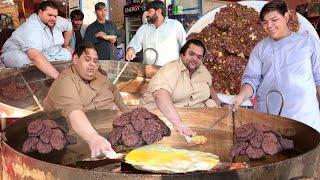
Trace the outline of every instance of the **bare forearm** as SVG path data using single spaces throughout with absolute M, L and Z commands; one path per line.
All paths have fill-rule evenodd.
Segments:
M 253 94 L 253 87 L 252 89 L 251 85 L 247 84 L 245 84 L 241 87 L 240 91 L 241 92 L 237 95 L 243 97 L 243 99 L 244 101 L 250 98 Z
M 37 67 L 43 72 L 49 76 L 54 79 L 59 75 L 59 73 L 47 59 L 42 53 L 37 50 L 33 49 L 29 50 L 28 50 L 27 54 L 29 59 L 31 60 L 33 64 Z
M 175 125 L 181 123 L 181 120 L 173 104 L 172 99 L 170 95 L 166 90 L 162 89 L 159 90 L 153 93 L 153 96 L 155 100 L 156 104 L 159 109 L 165 116 L 169 121 Z
M 219 108 L 221 106 L 221 102 L 217 95 L 217 94 L 214 88 L 212 87 L 214 86 L 210 86 L 210 93 L 211 97 L 216 103 Z
M 63 34 L 64 38 L 64 42 L 63 46 L 69 46 L 69 43 L 72 35 L 72 31 L 65 31 Z
M 89 141 L 92 136 L 92 135 L 96 135 L 98 134 L 96 130 L 93 127 L 87 118 L 87 117 L 83 111 L 81 110 L 75 110 L 71 112 L 69 116 L 69 121 L 72 128 L 80 137 L 86 141 Z

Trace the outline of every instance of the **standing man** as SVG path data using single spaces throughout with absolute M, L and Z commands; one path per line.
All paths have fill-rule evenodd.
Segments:
M 123 112 L 129 110 L 124 104 L 122 97 L 106 76 L 99 71 L 99 63 L 96 49 L 92 43 L 84 43 L 77 46 L 72 59 L 74 64 L 64 70 L 58 78 L 53 83 L 48 92 L 47 96 L 44 101 L 44 105 L 45 111 L 52 111 L 61 110 L 62 116 L 67 118 L 73 130 L 82 138 L 87 142 L 90 148 L 92 158 L 103 154 L 108 155 L 110 152 L 115 154 L 111 147 L 110 143 L 96 131 L 85 114 L 85 111 L 97 109 L 108 109 L 119 110 Z
M 320 94 L 320 43 L 310 35 L 306 35 L 289 31 L 288 24 L 289 17 L 287 5 L 284 1 L 273 0 L 264 5 L 260 13 L 260 18 L 262 25 L 268 36 L 256 45 L 251 54 L 245 71 L 242 78 L 242 86 L 238 95 L 231 103 L 237 108 L 243 101 L 251 97 L 256 97 L 257 101 L 257 110 L 261 112 L 267 112 L 266 103 L 266 95 L 272 90 L 277 90 L 283 94 L 284 98 L 284 104 L 281 116 L 296 120 L 306 124 L 320 132 L 320 118 L 319 103 L 317 98 Z M 276 94 L 270 94 L 269 99 L 270 109 L 270 113 L 277 115 L 281 105 L 281 97 Z
M 5 66 L 12 68 L 16 67 L 20 67 L 24 65 L 33 63 L 37 67 L 43 72 L 54 79 L 60 74 L 50 63 L 50 61 L 61 60 L 71 60 L 71 53 L 61 32 L 67 31 L 70 35 L 72 28 L 71 22 L 61 17 L 58 17 L 58 7 L 53 1 L 44 1 L 40 3 L 38 14 L 33 14 L 19 27 L 14 31 L 12 35 L 5 43 L 2 48 L 3 53 L 1 58 Z M 65 44 L 64 48 L 61 46 Z
M 141 50 L 145 51 L 146 49 L 151 48 L 156 50 L 158 55 L 156 62 L 148 60 L 148 53 L 145 53 L 147 57 L 144 57 L 143 63 L 148 64 L 154 64 L 162 66 L 168 62 L 175 60 L 179 58 L 179 51 L 181 47 L 182 47 L 186 40 L 186 34 L 184 29 L 182 25 L 179 21 L 166 18 L 166 9 L 165 4 L 161 1 L 153 1 L 148 3 L 146 8 L 148 24 L 144 24 L 140 27 L 135 35 L 132 39 L 128 46 L 126 54 L 126 59 L 131 60 L 135 58 L 135 54 Z
M 70 40 L 69 45 L 72 49 L 76 49 L 77 45 L 81 44 L 83 40 L 83 38 L 85 34 L 85 28 L 83 25 L 84 14 L 83 13 L 81 10 L 73 10 L 70 14 L 70 16 L 73 28 L 73 32 Z
M 95 11 L 97 18 L 98 19 L 87 27 L 84 39 L 84 41 L 90 42 L 94 44 L 98 50 L 98 54 L 99 60 L 107 60 L 116 59 L 116 48 L 115 44 L 118 36 L 120 35 L 116 26 L 114 22 L 107 20 L 106 21 L 107 9 L 106 4 L 102 2 L 99 2 L 95 4 Z M 113 35 L 113 37 L 111 36 L 109 35 Z
M 209 72 L 202 63 L 202 61 L 206 53 L 204 44 L 199 40 L 191 39 L 180 49 L 180 59 L 168 63 L 159 69 L 156 75 L 152 77 L 147 90 L 141 100 L 141 105 L 149 109 L 158 108 L 171 123 L 178 132 L 184 135 L 191 136 L 196 134 L 186 126 L 181 119 L 176 110 L 175 107 L 221 107 L 221 102 L 217 96 L 212 84 L 212 78 Z

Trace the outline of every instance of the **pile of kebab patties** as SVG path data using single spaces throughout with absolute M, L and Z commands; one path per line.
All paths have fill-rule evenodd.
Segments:
M 37 152 L 41 153 L 42 154 L 47 154 L 53 151 L 53 150 L 57 150 L 58 151 L 63 149 L 68 145 L 72 144 L 76 144 L 77 142 L 76 138 L 74 136 L 68 135 L 66 129 L 54 121 L 49 119 L 45 119 L 43 120 L 39 119 L 34 121 L 30 122 L 27 128 L 28 134 L 28 139 L 23 143 L 22 152 L 26 153 Z
M 168 126 L 160 119 L 154 114 L 150 112 L 144 108 L 137 108 L 129 112 L 127 112 L 116 118 L 113 123 L 113 127 L 112 131 L 108 135 L 108 140 L 112 146 L 125 145 L 123 146 L 129 149 L 134 147 L 138 147 L 147 144 L 151 144 L 155 142 L 159 141 L 165 136 L 170 136 L 171 132 Z
M 11 82 L 6 85 L 2 87 L 1 88 L 1 96 L 6 98 L 12 100 L 18 101 L 27 99 L 28 97 L 32 96 L 32 95 L 24 83 L 19 82 L 13 83 L 15 82 Z M 30 83 L 29 85 L 34 94 L 36 92 L 40 89 L 40 85 L 37 83 Z
M 230 157 L 232 161 L 239 156 L 243 155 L 247 155 L 251 159 L 258 159 L 262 158 L 266 155 L 273 155 L 284 150 L 294 149 L 293 141 L 288 139 L 283 138 L 281 134 L 277 131 L 272 129 L 265 125 L 257 123 L 248 123 L 236 128 L 235 132 L 236 136 L 236 141 L 230 151 Z

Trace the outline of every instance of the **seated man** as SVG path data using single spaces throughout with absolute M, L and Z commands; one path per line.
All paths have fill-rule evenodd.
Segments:
M 105 75 L 99 72 L 99 64 L 97 51 L 94 45 L 90 43 L 85 43 L 78 46 L 73 55 L 73 60 L 74 64 L 64 70 L 53 83 L 44 102 L 44 109 L 49 112 L 57 110 L 62 110 L 62 115 L 68 119 L 73 130 L 88 143 L 91 151 L 91 156 L 95 157 L 101 154 L 106 154 L 114 151 L 112 150 L 111 146 L 107 140 L 96 132 L 96 131 L 92 126 L 85 114 L 84 111 L 96 109 L 111 109 L 123 111 L 128 111 L 127 107 L 124 105 L 123 100 L 119 92 L 116 91 L 114 87 Z
M 5 66 L 12 68 L 15 67 L 20 67 L 24 65 L 32 63 L 36 66 L 43 72 L 52 78 L 56 78 L 59 73 L 48 61 L 61 60 L 71 60 L 71 53 L 68 47 L 63 48 L 62 46 L 70 41 L 64 39 L 62 32 L 68 31 L 66 37 L 70 38 L 72 27 L 72 23 L 62 17 L 58 17 L 58 7 L 53 1 L 44 1 L 40 3 L 38 14 L 33 14 L 27 19 L 28 20 L 15 30 L 10 38 L 3 45 L 1 58 Z
M 161 112 L 165 115 L 167 119 L 173 123 L 175 129 L 181 134 L 189 136 L 195 135 L 195 133 L 183 124 L 175 108 L 175 107 L 213 107 L 217 106 L 220 107 L 221 102 L 218 98 L 216 93 L 212 85 L 212 78 L 209 72 L 203 64 L 202 66 L 202 60 L 206 52 L 204 44 L 198 40 L 194 39 L 187 41 L 180 51 L 180 59 L 169 63 L 159 69 L 156 75 L 150 81 L 147 91 L 142 98 L 141 101 L 141 105 L 149 109 L 158 107 Z

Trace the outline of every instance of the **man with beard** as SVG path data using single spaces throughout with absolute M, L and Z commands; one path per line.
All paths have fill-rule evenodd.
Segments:
M 212 78 L 209 72 L 203 64 L 202 66 L 202 61 L 206 53 L 205 45 L 200 40 L 192 39 L 187 41 L 180 51 L 180 57 L 178 60 L 168 63 L 159 69 L 155 76 L 151 79 L 147 90 L 141 100 L 141 105 L 146 108 L 151 109 L 158 108 L 170 122 L 171 121 L 175 129 L 181 134 L 188 136 L 192 136 L 196 134 L 186 126 L 182 121 L 175 108 L 176 107 L 220 107 L 221 103 L 212 85 Z
M 184 29 L 182 25 L 179 21 L 171 19 L 166 18 L 166 8 L 164 3 L 160 1 L 153 1 L 148 3 L 146 7 L 148 24 L 143 24 L 138 30 L 135 35 L 132 39 L 128 46 L 126 54 L 126 59 L 131 60 L 135 58 L 135 54 L 142 49 L 144 51 L 148 49 L 153 49 L 157 51 L 158 57 L 156 61 L 153 61 L 149 55 L 148 51 L 146 51 L 143 63 L 148 64 L 154 64 L 162 66 L 168 62 L 175 60 L 179 58 L 179 49 L 182 47 L 186 40 L 186 34 Z
M 70 13 L 70 17 L 72 24 L 73 28 L 73 32 L 70 40 L 69 45 L 72 49 L 76 49 L 77 45 L 81 44 L 82 43 L 85 32 L 85 28 L 83 25 L 84 14 L 83 13 L 81 10 L 74 10 Z
M 77 46 L 72 58 L 74 64 L 65 69 L 53 83 L 44 102 L 45 111 L 52 111 L 61 110 L 62 116 L 67 118 L 73 130 L 82 138 L 87 142 L 90 148 L 92 158 L 103 154 L 107 155 L 110 153 L 114 153 L 109 142 L 94 129 L 84 112 L 89 110 L 100 109 L 106 109 L 119 110 L 123 112 L 129 109 L 124 105 L 123 100 L 120 94 L 108 79 L 106 75 L 99 71 L 99 64 L 97 51 L 94 45 L 90 43 L 84 43 Z
M 90 42 L 94 44 L 98 50 L 98 54 L 99 60 L 107 60 L 116 59 L 116 47 L 115 45 L 117 38 L 120 35 L 116 26 L 114 22 L 107 20 L 106 21 L 107 9 L 106 4 L 102 2 L 99 2 L 95 4 L 95 11 L 97 18 L 97 20 L 88 26 L 85 33 L 84 40 L 85 41 Z
M 33 14 L 19 27 L 15 30 L 10 38 L 3 45 L 1 58 L 6 67 L 20 67 L 24 65 L 32 63 L 39 68 L 43 72 L 54 79 L 60 74 L 50 63 L 50 61 L 61 60 L 71 60 L 71 53 L 61 32 L 67 32 L 67 34 L 71 34 L 72 26 L 68 20 L 58 16 L 58 7 L 53 1 L 44 1 L 40 3 L 38 14 Z M 65 49 L 61 46 L 66 44 Z

